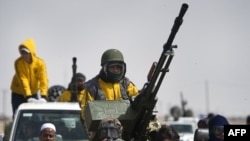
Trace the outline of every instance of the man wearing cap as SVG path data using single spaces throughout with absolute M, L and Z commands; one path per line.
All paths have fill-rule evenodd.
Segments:
M 50 123 L 45 123 L 41 126 L 40 133 L 39 137 L 40 141 L 55 141 L 56 139 L 56 129 L 54 124 Z
M 18 46 L 18 50 L 21 56 L 16 59 L 14 64 L 15 72 L 14 76 L 13 77 L 11 85 L 12 97 L 12 101 L 13 119 L 16 110 L 20 104 L 25 103 L 23 102 L 33 101 L 38 98 L 38 94 L 39 92 L 41 97 L 40 101 L 46 101 L 48 88 L 48 81 L 46 69 L 46 65 L 44 61 L 36 55 L 36 50 L 35 43 L 33 39 L 28 39 Z

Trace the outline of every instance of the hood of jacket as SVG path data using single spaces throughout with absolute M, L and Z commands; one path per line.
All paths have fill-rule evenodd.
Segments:
M 24 42 L 20 44 L 18 49 L 19 49 L 20 52 L 20 48 L 23 46 L 24 46 L 30 51 L 32 58 L 36 56 L 36 48 L 34 39 L 30 38 L 24 41 Z

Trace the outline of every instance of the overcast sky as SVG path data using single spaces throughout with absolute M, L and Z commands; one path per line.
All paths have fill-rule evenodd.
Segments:
M 101 56 L 104 51 L 110 48 L 116 48 L 122 51 L 127 65 L 127 75 L 140 89 L 146 81 L 147 74 L 153 61 L 158 61 L 161 53 L 163 44 L 167 41 L 173 24 L 183 3 L 187 3 L 189 8 L 173 43 L 179 45 L 175 51 L 175 55 L 170 66 L 170 72 L 167 73 L 158 93 L 159 100 L 157 106 L 160 115 L 167 114 L 172 106 L 180 105 L 180 93 L 183 93 L 184 99 L 188 101 L 187 108 L 193 110 L 195 115 L 204 114 L 208 112 L 220 113 L 226 116 L 245 116 L 250 114 L 250 62 L 250 40 L 250 20 L 249 16 L 250 10 L 250 0 L 190 0 L 186 1 L 182 0 L 90 0 L 0 0 L 0 49 L 1 57 L 0 61 L 1 71 L 0 76 L 1 80 L 0 91 L 0 113 L 11 115 L 10 85 L 14 70 L 14 60 L 19 56 L 18 45 L 28 38 L 32 38 L 36 41 L 37 55 L 46 62 L 49 79 L 49 86 L 62 85 L 66 87 L 72 76 L 72 58 L 77 56 L 77 71 L 85 74 L 89 80 L 99 72 Z

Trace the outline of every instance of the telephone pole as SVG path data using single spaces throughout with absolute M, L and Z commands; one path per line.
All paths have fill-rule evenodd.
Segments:
M 206 80 L 205 83 L 205 97 L 206 105 L 206 109 L 207 115 L 210 111 L 210 108 L 209 110 L 210 105 L 208 104 L 210 104 L 209 99 L 209 87 L 208 80 Z

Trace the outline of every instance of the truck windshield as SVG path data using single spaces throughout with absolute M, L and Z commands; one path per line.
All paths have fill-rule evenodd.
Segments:
M 72 141 L 81 141 L 86 140 L 88 139 L 87 135 L 86 135 L 82 124 L 80 118 L 80 111 L 68 110 L 69 111 L 63 110 L 31 110 L 23 110 L 19 115 L 18 120 L 19 118 L 18 124 L 14 130 L 15 135 L 14 138 L 15 141 L 22 141 L 35 140 L 39 141 L 39 138 L 40 128 L 43 123 L 48 123 L 46 122 L 52 123 L 56 126 L 57 140 L 61 139 L 65 141 L 69 140 Z

